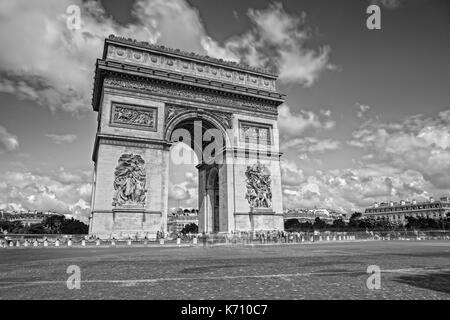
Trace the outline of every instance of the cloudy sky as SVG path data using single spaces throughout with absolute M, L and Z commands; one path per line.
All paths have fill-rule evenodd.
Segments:
M 86 218 L 90 199 L 92 167 L 91 156 L 96 127 L 96 116 L 90 104 L 95 59 L 101 56 L 104 37 L 112 33 L 221 58 L 240 61 L 256 66 L 269 67 L 279 72 L 278 89 L 287 95 L 287 102 L 279 108 L 280 142 L 284 154 L 282 162 L 284 207 L 329 207 L 339 210 L 360 210 L 374 201 L 435 197 L 450 195 L 450 2 L 419 0 L 290 1 L 274 2 L 256 0 L 240 1 L 182 0 L 89 1 L 73 0 L 1 0 L 0 5 L 0 208 L 54 210 Z M 191 165 L 171 169 L 170 205 L 196 207 L 196 172 Z M 371 2 L 381 6 L 381 30 L 368 30 L 366 8 Z M 77 4 L 81 10 L 81 29 L 68 29 L 66 8 Z

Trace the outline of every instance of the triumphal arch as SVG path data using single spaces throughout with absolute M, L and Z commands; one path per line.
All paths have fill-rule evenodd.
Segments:
M 98 112 L 98 124 L 93 153 L 94 169 L 93 189 L 89 233 L 101 237 L 151 236 L 167 229 L 169 181 L 169 161 L 183 161 L 184 157 L 171 152 L 171 145 L 175 142 L 187 143 L 194 151 L 198 159 L 199 232 L 214 233 L 226 233 L 234 231 L 278 230 L 283 229 L 280 153 L 278 143 L 277 108 L 284 100 L 284 96 L 276 91 L 275 83 L 277 76 L 267 71 L 218 59 L 110 35 L 105 41 L 102 59 L 97 59 L 92 103 L 94 111 Z

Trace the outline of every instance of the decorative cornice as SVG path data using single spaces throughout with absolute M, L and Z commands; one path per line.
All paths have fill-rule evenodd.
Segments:
M 122 44 L 126 44 L 141 48 L 146 49 L 157 51 L 163 53 L 171 54 L 190 59 L 194 59 L 209 63 L 212 63 L 224 66 L 261 74 L 267 76 L 275 78 L 278 76 L 269 70 L 262 68 L 254 67 L 244 64 L 231 61 L 226 61 L 222 59 L 213 58 L 206 55 L 200 55 L 193 52 L 186 52 L 179 49 L 174 49 L 159 45 L 152 44 L 148 42 L 144 42 L 138 41 L 134 39 L 116 36 L 111 34 L 108 38 L 109 41 L 114 41 Z
M 123 136 L 107 134 L 97 134 L 95 141 L 93 154 L 92 159 L 95 162 L 97 159 L 97 155 L 99 144 L 115 145 L 131 147 L 147 148 L 156 149 L 162 149 L 169 148 L 172 143 L 164 140 L 150 139 L 127 136 Z
M 269 159 L 278 158 L 278 159 L 284 154 L 280 152 L 270 151 L 271 147 L 269 146 L 266 151 L 262 149 L 238 148 L 236 147 L 232 148 L 228 148 L 224 151 L 231 153 L 236 158 L 238 158 L 244 156 L 249 156 L 253 158 L 264 158 Z
M 248 111 L 265 113 L 273 115 L 278 115 L 277 107 L 281 102 L 264 99 L 249 98 L 245 96 L 226 94 L 218 91 L 206 90 L 202 90 L 198 88 L 179 85 L 170 82 L 164 83 L 160 81 L 154 81 L 150 80 L 144 81 L 140 81 L 132 80 L 126 77 L 113 76 L 105 78 L 104 83 L 100 86 L 130 90 L 134 90 L 155 95 L 171 97 L 184 100 L 188 100 L 196 102 L 205 103 L 212 105 L 229 107 Z M 99 83 L 93 95 L 94 103 L 94 110 L 98 110 L 100 100 Z
M 132 64 L 115 61 L 97 59 L 94 82 L 93 103 L 94 111 L 98 106 L 102 85 L 102 81 L 105 76 L 117 75 L 138 79 L 143 82 L 148 81 L 159 81 L 165 83 L 170 82 L 176 85 L 188 86 L 194 90 L 207 90 L 216 94 L 238 96 L 250 100 L 266 100 L 278 105 L 284 102 L 285 95 L 274 91 L 269 91 L 231 83 L 227 83 L 210 79 L 199 78 L 192 75 L 187 75 L 165 70 L 158 70 L 148 67 L 137 66 Z

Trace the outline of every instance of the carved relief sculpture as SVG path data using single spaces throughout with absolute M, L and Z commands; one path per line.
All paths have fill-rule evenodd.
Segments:
M 189 108 L 176 106 L 177 105 L 166 104 L 166 115 L 164 123 L 165 128 L 169 122 L 177 115 L 185 111 L 190 110 Z
M 252 166 L 247 166 L 247 169 L 245 173 L 246 177 L 247 190 L 246 197 L 245 197 L 249 203 L 251 208 L 272 208 L 272 200 L 271 183 L 270 172 L 266 166 L 258 162 Z
M 140 155 L 127 154 L 123 154 L 119 159 L 115 172 L 114 189 L 115 191 L 113 199 L 113 206 L 122 206 L 126 205 L 135 206 L 144 206 L 146 198 L 146 182 L 145 163 Z
M 113 103 L 112 108 L 112 123 L 118 125 L 134 127 L 139 127 L 143 129 L 152 130 L 156 130 L 156 108 L 149 108 L 130 105 L 118 103 Z
M 257 111 L 275 115 L 278 113 L 276 105 L 266 102 L 258 102 L 231 96 L 223 96 L 216 94 L 205 92 L 199 92 L 172 85 L 167 85 L 154 82 L 140 82 L 129 80 L 121 79 L 117 77 L 112 77 L 104 79 L 104 85 L 112 87 L 146 91 L 153 94 L 179 98 L 200 102 L 226 106 L 249 110 L 253 112 Z
M 213 114 L 218 118 L 225 128 L 230 129 L 232 128 L 232 115 L 228 113 L 218 112 L 214 112 Z
M 267 126 L 258 125 L 251 123 L 246 123 L 240 122 L 240 141 L 248 141 L 253 143 L 266 144 L 271 144 L 271 134 L 270 132 L 271 128 Z

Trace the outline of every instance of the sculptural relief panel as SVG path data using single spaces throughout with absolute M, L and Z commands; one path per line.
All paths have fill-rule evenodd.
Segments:
M 271 177 L 269 169 L 264 165 L 259 162 L 249 167 L 248 165 L 245 173 L 246 179 L 247 192 L 245 196 L 251 208 L 272 208 L 272 202 Z
M 241 141 L 246 142 L 255 143 L 264 145 L 268 145 L 272 144 L 273 139 L 272 138 L 272 126 L 267 124 L 249 122 L 245 121 L 239 121 L 239 137 Z
M 156 131 L 157 129 L 157 108 L 153 107 L 147 107 L 128 104 L 115 102 L 112 102 L 111 113 L 111 119 L 110 123 L 114 126 L 129 127 L 137 129 Z
M 128 206 L 144 207 L 146 199 L 146 183 L 145 162 L 140 155 L 135 155 L 131 153 L 127 154 L 123 154 L 119 159 L 114 174 L 114 192 L 112 205 L 115 207 Z
M 116 77 L 112 77 L 104 79 L 104 84 L 111 87 L 143 91 L 153 94 L 173 97 L 179 99 L 184 99 L 196 101 L 213 105 L 218 105 L 225 106 L 252 111 L 257 111 L 273 115 L 277 115 L 278 111 L 276 106 L 268 103 L 252 101 L 232 96 L 223 96 L 216 94 L 207 92 L 203 92 L 187 89 L 180 87 L 163 84 L 155 82 L 141 82 L 123 79 Z

